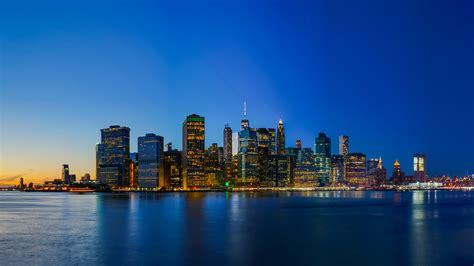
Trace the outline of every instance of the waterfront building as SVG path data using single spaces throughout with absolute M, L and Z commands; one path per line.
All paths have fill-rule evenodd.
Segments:
M 63 164 L 62 171 L 62 182 L 66 184 L 70 184 L 71 183 L 69 169 L 69 165 L 67 164 Z
M 387 172 L 382 162 L 382 158 L 381 157 L 378 159 L 378 163 L 377 168 L 375 174 L 375 179 L 373 185 L 377 187 L 382 185 L 386 184 L 387 180 Z
M 377 170 L 379 160 L 374 158 L 367 160 L 367 176 L 369 185 L 373 185 L 375 182 L 375 178 Z
M 168 148 L 164 153 L 164 181 L 166 189 L 181 189 L 183 184 L 182 183 L 182 153 L 176 149 L 172 149 L 170 144 Z
M 401 169 L 401 166 L 398 160 L 399 159 L 397 159 L 394 164 L 393 167 L 392 182 L 397 185 L 399 185 L 403 183 L 404 181 L 404 174 Z
M 129 167 L 130 173 L 130 182 L 129 186 L 134 188 L 138 187 L 138 153 L 136 152 L 131 152 L 130 155 L 130 169 Z
M 163 164 L 164 142 L 163 137 L 150 133 L 138 138 L 138 162 L 139 166 L 138 171 L 138 187 L 147 189 L 151 188 L 164 187 L 164 172 Z
M 81 177 L 81 182 L 90 182 L 91 180 L 90 174 L 89 173 L 85 173 L 84 176 Z
M 205 159 L 205 118 L 195 114 L 188 116 L 183 123 L 183 156 L 182 160 L 183 166 L 183 189 L 189 189 L 208 188 L 209 185 L 205 171 L 204 163 Z
M 368 181 L 366 173 L 366 158 L 365 154 L 359 153 L 348 153 L 345 164 L 345 168 L 346 180 L 350 185 L 362 187 L 364 186 L 368 186 Z
M 342 155 L 333 155 L 331 156 L 330 167 L 330 178 L 329 180 L 331 184 L 334 184 L 339 183 L 344 181 L 344 156 Z
M 285 154 L 285 134 L 284 127 L 281 117 L 278 124 L 277 133 L 276 145 L 277 153 L 278 155 L 282 155 Z
M 319 179 L 320 185 L 325 185 L 329 180 L 330 165 L 331 149 L 331 138 L 327 137 L 325 133 L 319 133 L 319 134 L 315 141 L 315 161 L 316 173 Z
M 414 154 L 413 158 L 414 166 L 414 181 L 417 182 L 425 182 L 427 181 L 426 168 L 426 156 L 423 154 Z
M 205 165 L 206 173 L 209 185 L 210 186 L 212 187 L 217 186 L 222 183 L 222 175 L 221 168 L 219 162 L 219 148 L 217 144 L 218 143 L 212 143 L 211 146 L 206 149 L 206 156 Z
M 115 125 L 101 130 L 101 143 L 96 146 L 96 167 L 97 165 L 96 173 L 98 182 L 112 186 L 129 186 L 130 147 L 130 129 L 127 127 L 122 127 L 118 125 Z
M 316 172 L 314 156 L 313 150 L 310 148 L 304 148 L 299 150 L 295 168 L 294 177 L 294 183 L 295 187 L 315 187 L 319 185 L 319 181 L 317 177 Z
M 278 155 L 270 155 L 267 157 L 268 165 L 268 169 L 266 183 L 265 185 L 271 187 L 286 187 L 290 186 L 293 182 L 294 164 L 294 160 L 292 156 L 285 155 L 281 155 L 277 154 Z

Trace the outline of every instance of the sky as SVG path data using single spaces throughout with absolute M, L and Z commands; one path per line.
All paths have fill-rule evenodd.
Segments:
M 100 141 L 100 129 L 116 124 L 131 127 L 131 151 L 137 150 L 137 137 L 149 133 L 157 133 L 181 149 L 181 126 L 186 116 L 193 113 L 206 117 L 206 147 L 215 142 L 222 146 L 223 126 L 228 124 L 237 131 L 243 114 L 243 102 L 247 101 L 247 116 L 252 127 L 276 127 L 280 116 L 285 124 L 287 146 L 293 146 L 296 139 L 301 139 L 304 147 L 313 147 L 316 134 L 324 131 L 332 140 L 332 153 L 338 153 L 338 135 L 350 136 L 350 152 L 363 152 L 370 158 L 381 156 L 390 175 L 393 163 L 397 158 L 406 174 L 412 174 L 412 157 L 414 153 L 426 153 L 428 175 L 464 175 L 474 171 L 474 1 L 399 0 L 395 1 L 343 0 L 281 1 L 155 1 L 2 0 L 0 6 L 0 183 L 17 183 L 20 176 L 34 182 L 61 177 L 61 164 L 68 163 L 72 172 L 79 177 L 86 173 L 95 174 L 95 144 Z

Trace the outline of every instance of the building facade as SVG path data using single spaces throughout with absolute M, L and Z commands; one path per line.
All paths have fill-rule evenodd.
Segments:
M 183 156 L 182 160 L 183 164 L 183 189 L 191 189 L 208 188 L 209 184 L 207 178 L 204 165 L 205 161 L 205 118 L 195 114 L 188 116 L 183 123 Z
M 325 133 L 319 133 L 315 141 L 315 161 L 316 173 L 319 179 L 320 185 L 325 185 L 329 180 L 330 165 L 331 153 L 331 138 L 327 137 Z
M 156 188 L 165 186 L 164 181 L 164 169 L 163 165 L 164 151 L 164 140 L 162 136 L 155 135 L 150 133 L 138 138 L 138 162 L 139 166 L 138 171 L 138 187 L 143 188 Z
M 345 170 L 346 180 L 350 185 L 363 187 L 364 186 L 368 186 L 368 179 L 366 173 L 366 158 L 365 154 L 359 153 L 349 153 L 346 160 L 345 165 Z
M 426 156 L 423 154 L 414 154 L 413 158 L 414 168 L 414 180 L 420 182 L 425 182 L 427 181 L 426 168 Z
M 112 186 L 129 186 L 130 146 L 130 129 L 127 127 L 123 127 L 116 125 L 101 130 L 101 143 L 96 146 L 96 167 L 97 165 L 96 173 L 98 182 Z

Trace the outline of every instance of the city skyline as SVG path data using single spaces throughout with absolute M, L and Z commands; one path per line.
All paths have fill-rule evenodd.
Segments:
M 415 3 L 404 1 L 397 3 L 359 2 L 356 13 L 351 7 L 320 1 L 289 3 L 262 2 L 250 4 L 224 3 L 213 5 L 190 4 L 184 8 L 160 2 L 143 1 L 138 3 L 126 0 L 119 4 L 102 3 L 93 5 L 79 1 L 68 4 L 53 1 L 35 5 L 1 3 L 3 31 L 2 46 L 0 165 L 0 183 L 18 183 L 19 177 L 35 181 L 61 177 L 61 164 L 67 164 L 78 177 L 88 172 L 95 177 L 95 144 L 100 141 L 99 129 L 115 124 L 130 127 L 131 151 L 137 151 L 137 138 L 151 132 L 163 136 L 165 143 L 172 142 L 175 148 L 181 149 L 182 120 L 189 114 L 196 113 L 206 118 L 206 147 L 215 142 L 222 146 L 222 128 L 228 123 L 235 132 L 239 129 L 243 101 L 248 103 L 248 117 L 253 127 L 276 127 L 280 116 L 285 124 L 285 139 L 288 147 L 300 139 L 304 147 L 313 147 L 315 138 L 321 131 L 334 141 L 342 134 L 351 138 L 351 150 L 364 153 L 368 159 L 381 156 L 389 173 L 393 162 L 398 159 L 407 175 L 412 173 L 412 155 L 418 153 L 427 154 L 429 175 L 463 175 L 474 172 L 474 126 L 471 122 L 474 115 L 474 78 L 472 40 L 470 33 L 472 2 L 462 2 L 447 9 L 441 2 Z M 389 10 L 394 16 L 387 15 L 379 10 Z M 336 153 L 337 144 L 333 143 L 331 153 Z
M 348 135 L 339 135 L 335 140 L 336 142 L 331 145 L 331 136 L 326 136 L 325 132 L 319 132 L 315 137 L 314 143 L 308 145 L 302 144 L 301 139 L 295 139 L 295 142 L 291 143 L 286 143 L 285 148 L 287 150 L 282 153 L 288 156 L 290 150 L 298 146 L 298 150 L 310 149 L 314 156 L 314 161 L 317 171 L 322 171 L 327 176 L 322 178 L 328 180 L 330 179 L 330 169 L 329 165 L 331 160 L 331 156 L 341 156 L 341 160 L 345 156 L 344 153 L 348 152 L 349 155 L 358 156 L 360 155 L 364 157 L 364 167 L 367 167 L 365 175 L 370 176 L 369 167 L 370 169 L 369 159 L 378 163 L 382 158 L 387 158 L 383 155 L 371 156 L 366 155 L 363 151 L 359 152 L 352 149 L 353 140 Z M 158 142 L 162 145 L 160 153 L 164 151 L 164 143 L 165 143 L 174 149 L 169 151 L 177 150 L 183 153 L 182 146 L 180 149 L 176 149 L 180 142 L 171 142 L 164 138 L 165 137 L 155 135 L 155 133 L 146 133 L 136 138 L 130 137 L 131 128 L 123 125 L 111 125 L 108 127 L 99 130 L 103 133 L 115 129 L 126 130 L 127 134 L 126 137 L 127 141 L 130 145 L 126 149 L 129 154 L 129 158 L 133 154 L 139 157 L 141 147 L 140 140 L 146 137 L 149 138 L 160 138 Z M 403 174 L 407 175 L 416 176 L 415 169 L 419 169 L 419 157 L 422 156 L 426 159 L 426 154 L 417 152 L 410 155 L 409 156 L 411 163 L 400 166 L 400 160 L 397 156 L 393 163 L 385 160 L 387 171 L 385 175 L 387 181 L 390 180 L 397 167 L 400 167 Z M 251 127 L 250 121 L 247 116 L 246 103 L 244 101 L 244 109 L 242 119 L 240 123 L 240 128 L 234 129 L 227 124 L 223 126 L 222 131 L 225 132 L 230 128 L 234 133 L 238 133 L 247 130 L 245 129 L 258 130 L 254 132 L 264 129 L 273 129 L 271 126 L 267 128 Z M 27 181 L 41 182 L 46 180 L 59 179 L 65 180 L 64 173 L 65 166 L 66 167 L 69 175 L 69 163 L 62 164 L 62 174 L 58 177 L 54 176 L 35 178 L 31 178 Z M 203 153 L 214 144 L 223 149 L 224 141 L 227 135 L 223 134 L 220 142 L 211 142 L 206 139 L 206 134 L 204 133 Z M 188 119 L 202 119 L 202 123 L 206 117 L 195 114 L 188 115 L 183 123 L 182 139 L 184 142 L 184 126 Z M 73 169 L 73 172 L 78 174 L 80 176 L 93 174 L 94 179 L 101 180 L 95 173 L 94 169 L 88 170 L 82 172 Z M 97 143 L 96 145 L 94 161 L 95 167 L 98 167 L 100 159 L 99 151 L 103 144 Z M 324 149 L 323 155 L 324 153 L 328 161 L 323 163 L 323 168 L 321 168 L 321 159 L 317 159 L 321 152 L 317 150 Z M 3 182 L 3 184 L 17 184 L 21 177 L 25 180 L 29 178 L 25 176 L 27 175 L 17 176 L 16 180 Z M 446 174 L 441 174 L 429 175 L 430 172 L 425 169 L 425 162 L 423 162 L 423 167 L 422 171 L 429 177 L 435 177 L 444 175 Z M 274 153 L 277 154 L 279 150 L 278 145 L 279 141 L 276 135 L 273 144 L 275 149 Z M 284 124 L 280 115 L 277 126 L 273 128 L 274 131 L 277 127 L 283 129 Z M 325 140 L 322 141 L 323 144 L 319 144 L 320 138 L 327 138 L 329 142 Z M 140 183 L 140 170 L 137 174 L 137 182 Z M 160 181 L 154 185 L 150 187 L 156 187 L 164 181 Z M 204 122 L 202 126 L 204 132 L 207 125 Z M 124 184 L 128 184 L 131 180 L 123 181 Z M 345 173 L 341 175 L 345 178 Z M 101 181 L 105 183 L 109 183 L 103 180 Z M 102 136 L 102 142 L 105 138 Z M 135 141 L 135 145 L 133 145 L 134 139 Z M 285 140 L 283 140 L 283 144 L 285 144 Z M 204 160 L 202 163 L 204 168 Z M 427 168 L 431 170 L 431 166 Z M 74 178 L 77 174 L 73 174 Z M 128 173 L 129 169 L 126 170 Z

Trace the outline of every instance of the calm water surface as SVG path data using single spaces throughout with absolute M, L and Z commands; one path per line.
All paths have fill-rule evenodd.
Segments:
M 140 264 L 185 265 L 361 265 L 465 265 L 472 266 L 474 262 L 474 192 L 423 191 L 411 192 L 354 192 L 254 193 L 235 193 L 93 194 L 0 192 L 0 265 L 51 265 L 55 264 L 66 265 L 100 264 L 105 265 Z

